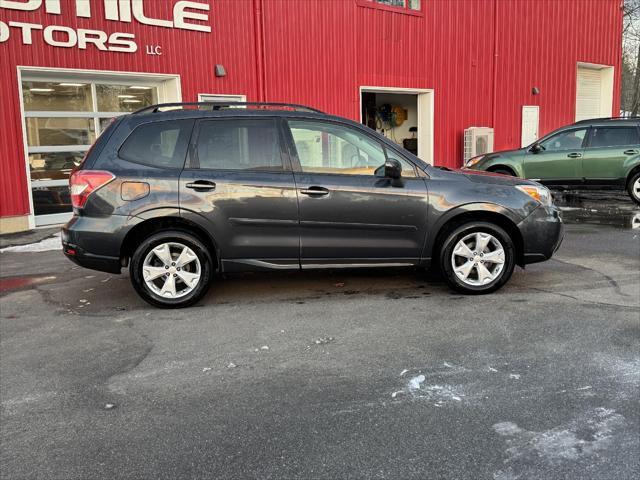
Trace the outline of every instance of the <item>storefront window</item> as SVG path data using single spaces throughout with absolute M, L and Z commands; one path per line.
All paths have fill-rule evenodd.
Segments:
M 157 103 L 157 90 L 151 87 L 145 86 L 130 86 L 97 84 L 96 88 L 99 111 L 120 112 L 131 112 L 139 109 L 143 107 Z
M 92 102 L 91 84 L 58 82 L 22 82 L 25 111 L 93 111 Z
M 69 194 L 68 179 L 74 167 L 78 166 L 91 145 L 106 128 L 114 117 L 157 103 L 158 99 L 158 87 L 151 85 L 112 84 L 104 82 L 87 81 L 75 79 L 58 81 L 34 79 L 22 81 L 22 90 L 32 194 L 35 215 L 68 214 L 72 209 Z
M 73 145 L 91 145 L 95 140 L 95 134 L 94 130 L 93 119 L 81 118 L 63 118 L 33 117 L 27 119 L 27 137 L 29 146 L 50 146 Z
M 63 180 L 67 180 L 71 172 L 75 167 L 79 166 L 85 154 L 84 150 L 76 152 L 55 152 L 30 154 L 29 159 L 30 173 L 32 181 Z

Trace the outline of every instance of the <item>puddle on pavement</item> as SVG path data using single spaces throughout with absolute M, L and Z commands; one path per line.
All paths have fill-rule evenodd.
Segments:
M 48 282 L 55 280 L 58 277 L 52 276 L 28 276 L 26 277 L 14 277 L 4 278 L 0 279 L 0 292 L 23 289 L 31 286 Z
M 628 196 L 614 192 L 575 193 L 577 192 L 554 192 L 554 201 L 561 210 L 563 220 L 568 224 L 584 224 L 603 225 L 626 229 L 640 229 L 640 207 L 634 204 Z

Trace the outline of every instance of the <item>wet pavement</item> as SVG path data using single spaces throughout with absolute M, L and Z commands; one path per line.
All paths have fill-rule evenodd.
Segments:
M 518 269 L 505 289 L 490 296 L 468 297 L 450 292 L 436 273 L 396 270 L 231 275 L 216 282 L 199 306 L 179 311 L 154 310 L 136 296 L 126 275 L 119 276 L 84 270 L 67 261 L 59 251 L 28 253 L 0 252 L 0 322 L 1 478 L 91 479 L 265 478 L 516 479 L 632 479 L 640 474 L 640 230 L 631 228 L 639 210 L 622 194 L 556 195 L 568 225 L 565 241 L 554 260 Z
M 554 191 L 554 201 L 562 209 L 564 222 L 571 224 L 582 224 L 605 225 L 623 229 L 640 229 L 640 206 L 633 203 L 625 193 L 617 192 L 586 192 L 564 191 Z

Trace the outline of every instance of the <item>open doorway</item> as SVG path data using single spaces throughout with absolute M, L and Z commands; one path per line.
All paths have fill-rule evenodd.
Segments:
M 427 162 L 432 164 L 433 150 L 432 140 L 433 120 L 433 91 L 429 90 L 409 89 L 386 87 L 361 87 L 360 91 L 361 111 L 361 122 L 380 133 L 403 148 Z

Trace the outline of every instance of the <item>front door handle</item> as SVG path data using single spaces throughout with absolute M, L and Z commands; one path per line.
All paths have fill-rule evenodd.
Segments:
M 579 153 L 575 152 L 567 155 L 568 158 L 578 158 L 582 157 L 582 153 Z
M 192 189 L 198 192 L 205 192 L 215 190 L 216 184 L 213 182 L 205 180 L 197 180 L 186 184 L 186 188 Z
M 635 149 L 628 149 L 630 150 L 625 150 L 623 153 L 626 155 L 634 155 L 639 153 L 639 151 Z
M 328 194 L 329 190 L 323 187 L 316 186 L 312 186 L 306 189 L 302 189 L 301 188 L 300 193 L 311 196 L 324 196 Z

